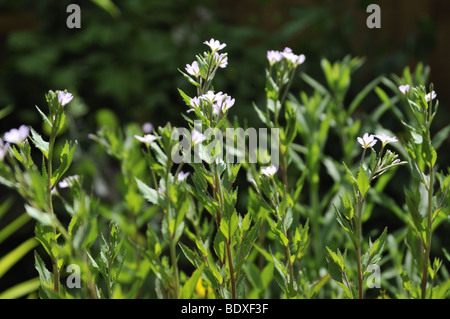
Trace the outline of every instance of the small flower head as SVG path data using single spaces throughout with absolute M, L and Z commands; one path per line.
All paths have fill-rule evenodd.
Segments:
M 196 77 L 197 79 L 200 75 L 200 71 L 199 66 L 197 61 L 194 61 L 191 65 L 187 64 L 185 70 L 191 75 Z
M 399 89 L 402 94 L 405 95 L 409 92 L 410 88 L 410 85 L 406 84 L 407 85 L 403 85 L 399 86 Z
M 187 111 L 188 113 L 194 111 L 194 109 L 196 109 L 200 108 L 201 102 L 200 98 L 198 97 L 192 97 L 190 101 L 190 105 L 192 108 Z
M 235 104 L 235 99 L 225 94 L 225 95 L 220 96 L 220 97 L 217 101 L 213 106 L 215 110 L 219 111 L 223 111 L 221 112 L 224 113 Z
M 282 56 L 288 61 L 295 67 L 301 64 L 305 61 L 306 58 L 305 55 L 301 54 L 302 55 L 297 55 L 291 52 L 293 51 L 288 48 L 284 48 L 286 49 L 282 52 Z
M 271 51 L 267 51 L 267 58 L 271 66 L 280 61 L 281 61 L 282 57 L 283 57 L 281 52 L 273 50 L 269 50 Z
M 193 130 L 191 134 L 191 140 L 194 145 L 201 143 L 206 140 L 206 136 L 205 135 L 201 133 L 196 130 Z
M 213 40 L 215 39 L 211 38 L 210 41 L 205 41 L 204 44 L 208 45 L 211 49 L 212 52 L 216 52 L 226 47 L 226 44 L 224 43 L 221 44 L 218 40 Z
M 375 136 L 371 134 L 365 133 L 362 138 L 360 137 L 357 138 L 357 141 L 361 144 L 362 148 L 366 149 L 369 148 L 373 147 L 376 144 L 377 140 L 375 140 Z
M 425 99 L 427 103 L 428 102 L 431 100 L 434 100 L 437 96 L 436 92 L 434 91 L 431 92 L 425 95 Z
M 383 145 L 384 146 L 389 143 L 397 142 L 398 141 L 396 137 L 390 137 L 384 134 L 378 134 L 374 136 L 379 140 L 380 140 Z
M 73 175 L 75 176 L 70 176 L 65 178 L 60 182 L 58 184 L 59 187 L 62 188 L 69 188 L 74 186 L 77 181 L 78 181 L 79 177 L 78 175 Z
M 58 91 L 58 99 L 59 103 L 63 106 L 69 103 L 70 103 L 73 98 L 73 95 L 71 93 L 62 91 Z
M 201 99 L 209 103 L 209 104 L 213 104 L 218 101 L 223 97 L 223 93 L 221 92 L 215 93 L 212 91 L 208 91 L 208 92 L 200 97 L 200 99 Z
M 27 138 L 30 131 L 29 127 L 25 125 L 21 125 L 18 129 L 12 129 L 4 135 L 4 139 L 6 142 L 15 144 L 20 145 Z
M 147 144 L 147 145 L 151 143 L 157 139 L 157 137 L 151 134 L 146 134 L 142 137 L 137 135 L 134 135 L 135 138 L 141 142 Z
M 182 171 L 180 171 L 177 176 L 177 180 L 180 182 L 186 180 L 186 179 L 190 174 L 190 172 L 186 172 L 186 173 Z
M 214 57 L 217 65 L 221 68 L 226 68 L 226 67 L 228 64 L 228 58 L 226 54 L 221 54 L 215 53 Z
M 276 166 L 272 165 L 267 167 L 266 167 L 261 170 L 261 173 L 268 177 L 273 177 L 278 170 L 278 168 Z
M 0 162 L 3 161 L 3 160 L 7 153 L 9 148 L 9 144 L 8 143 L 4 144 L 2 139 L 0 139 Z

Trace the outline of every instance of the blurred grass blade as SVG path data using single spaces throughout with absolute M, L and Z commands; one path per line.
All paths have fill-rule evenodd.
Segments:
M 11 268 L 23 257 L 32 249 L 38 245 L 38 241 L 34 238 L 30 238 L 17 247 L 11 251 L 1 259 L 0 260 L 0 278 L 2 278 L 5 273 Z
M 0 294 L 0 299 L 15 299 L 20 298 L 29 294 L 35 291 L 39 288 L 40 282 L 40 281 L 39 277 L 36 277 L 18 284 L 17 284 L 1 293 Z
M 11 105 L 9 105 L 1 109 L 0 110 L 0 119 L 4 118 L 5 117 L 10 114 L 13 110 L 13 106 Z
M 30 220 L 31 220 L 31 218 L 28 214 L 24 213 L 18 217 L 13 221 L 9 224 L 0 230 L 0 244 L 13 234 Z
M 94 3 L 109 13 L 112 17 L 116 17 L 120 15 L 120 11 L 118 7 L 110 0 L 90 0 Z

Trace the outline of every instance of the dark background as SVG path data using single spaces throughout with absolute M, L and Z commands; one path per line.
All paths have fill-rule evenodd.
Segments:
M 177 86 L 189 93 L 192 89 L 177 70 L 192 62 L 195 55 L 207 49 L 203 41 L 214 38 L 227 43 L 229 66 L 218 74 L 215 85 L 235 98 L 237 102 L 229 114 L 259 125 L 251 104 L 263 99 L 267 50 L 281 50 L 288 45 L 297 54 L 305 54 L 307 58 L 302 70 L 323 83 L 320 61 L 324 56 L 331 61 L 341 59 L 348 54 L 366 58 L 366 63 L 355 75 L 349 95 L 355 94 L 377 75 L 400 74 L 405 66 L 415 67 L 419 60 L 431 67 L 430 81 L 434 83 L 440 102 L 439 116 L 436 121 L 436 130 L 448 124 L 449 114 L 450 86 L 450 2 L 446 0 L 413 1 L 409 0 L 384 1 L 318 0 L 244 0 L 236 1 L 140 0 L 114 1 L 117 7 L 105 10 L 91 1 L 14 1 L 0 0 L 0 109 L 9 105 L 13 106 L 13 112 L 0 121 L 0 134 L 23 123 L 38 128 L 41 122 L 34 105 L 45 110 L 45 93 L 49 90 L 67 89 L 77 97 L 69 108 L 77 131 L 67 133 L 74 135 L 82 147 L 88 143 L 87 134 L 95 131 L 101 123 L 119 121 L 121 126 L 131 122 L 163 125 L 168 121 L 177 124 L 186 125 L 180 114 L 187 109 L 177 91 Z M 366 8 L 371 2 L 381 6 L 381 29 L 368 29 Z M 68 29 L 66 8 L 72 2 L 81 6 L 81 29 Z M 2 280 L 1 287 L 7 287 L 9 278 L 35 276 L 32 259 L 23 262 L 23 269 L 12 270 Z M 32 234 L 31 225 L 15 238 L 0 246 L 0 257 Z M 369 111 L 381 102 L 373 93 L 364 102 L 359 111 Z M 449 162 L 446 150 L 450 144 L 446 140 L 440 150 L 441 165 L 447 167 Z M 305 84 L 298 78 L 293 87 L 293 92 L 308 88 Z M 9 195 L 4 187 L 0 187 L 0 202 Z M 22 213 L 24 207 L 18 203 L 15 207 Z M 116 117 L 103 116 L 112 112 Z

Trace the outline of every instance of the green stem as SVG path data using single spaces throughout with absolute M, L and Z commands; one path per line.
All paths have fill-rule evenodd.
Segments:
M 358 205 L 357 227 L 357 243 L 355 243 L 356 256 L 357 262 L 357 266 L 358 288 L 358 297 L 359 299 L 363 299 L 363 284 L 361 261 L 361 249 L 362 227 L 361 221 L 362 213 L 362 208 L 364 199 L 360 198 Z
M 51 191 L 54 186 L 51 181 L 53 172 L 52 166 L 54 146 L 59 125 L 59 113 L 62 105 L 59 105 L 54 117 L 54 121 L 52 125 L 49 142 L 49 147 L 47 159 L 47 167 L 48 171 L 47 178 L 47 213 L 53 217 L 54 213 L 52 201 L 52 196 Z M 54 284 L 54 291 L 58 294 L 60 290 L 60 284 L 59 280 L 60 274 L 58 266 L 58 257 L 51 256 L 52 266 L 53 266 Z M 53 226 L 54 234 L 56 242 L 57 233 L 56 226 Z
M 173 295 L 174 299 L 179 299 L 179 276 L 176 258 L 176 244 L 174 238 L 174 234 L 170 230 L 170 200 L 169 183 L 169 179 L 170 165 L 167 169 L 166 174 L 166 220 L 167 226 L 169 230 L 169 244 L 170 256 L 172 263 L 173 270 L 174 284 Z
M 428 272 L 428 266 L 430 254 L 431 244 L 432 222 L 432 207 L 434 176 L 433 167 L 430 167 L 430 182 L 428 186 L 428 199 L 427 222 L 427 238 L 425 244 L 424 258 L 423 262 L 421 288 L 421 298 L 426 299 L 427 282 Z

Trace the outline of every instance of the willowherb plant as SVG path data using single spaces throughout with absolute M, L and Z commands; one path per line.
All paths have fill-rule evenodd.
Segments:
M 6 132 L 0 140 L 0 183 L 18 193 L 24 199 L 26 216 L 36 221 L 34 236 L 11 253 L 30 251 L 39 243 L 46 256 L 35 252 L 40 298 L 166 298 L 181 299 L 216 298 L 365 298 L 372 287 L 380 288 L 379 297 L 412 298 L 445 298 L 449 296 L 450 281 L 444 260 L 433 256 L 432 239 L 437 227 L 448 222 L 450 174 L 438 166 L 438 150 L 450 133 L 450 124 L 432 136 L 432 123 L 437 113 L 437 95 L 432 85 L 425 90 L 426 72 L 419 66 L 413 79 L 406 68 L 402 78 L 378 77 L 369 83 L 347 104 L 352 75 L 364 64 L 362 59 L 346 57 L 334 63 L 322 58 L 321 67 L 326 81 L 324 85 L 301 71 L 306 57 L 287 48 L 282 51 L 266 51 L 267 65 L 263 107 L 252 106 L 263 127 L 258 137 L 254 128 L 241 129 L 238 119 L 230 121 L 229 112 L 240 105 L 231 94 L 214 87 L 215 74 L 229 66 L 225 43 L 212 39 L 204 42 L 208 49 L 179 71 L 192 87 L 192 93 L 177 89 L 185 105 L 182 114 L 188 128 L 173 127 L 170 123 L 156 129 L 149 122 L 141 127 L 132 122 L 121 129 L 107 113 L 108 121 L 88 138 L 101 163 L 90 190 L 85 189 L 87 178 L 73 167 L 77 152 L 84 152 L 77 143 L 63 139 L 63 128 L 69 125 L 67 105 L 77 98 L 67 91 L 49 91 L 46 97 L 48 112 L 37 110 L 48 132 L 47 136 L 26 125 Z M 382 214 L 393 212 L 406 226 L 399 230 L 362 228 L 378 207 Z M 352 116 L 366 96 L 373 90 L 383 103 L 365 119 Z M 389 184 L 399 188 L 398 173 L 407 173 L 409 184 L 403 186 L 405 202 L 395 201 L 387 191 Z M 378 123 L 382 115 L 391 111 L 405 130 L 393 133 Z M 300 77 L 313 92 L 291 93 L 292 83 Z M 5 258 L 0 260 L 0 278 L 12 262 Z M 0 230 L 0 243 L 16 225 Z M 11 206 L 8 199 L 0 208 L 0 215 Z M 381 85 L 390 88 L 395 96 L 390 97 Z M 369 284 L 374 271 L 376 284 Z M 32 280 L 26 290 L 37 286 Z
M 355 250 L 357 271 L 356 273 L 357 281 L 357 285 L 352 285 L 347 272 L 347 267 L 345 257 L 339 250 L 335 253 L 327 247 L 329 255 L 328 262 L 331 276 L 345 291 L 349 298 L 363 298 L 363 288 L 364 277 L 366 277 L 368 268 L 376 264 L 380 261 L 387 236 L 387 229 L 385 229 L 378 239 L 373 242 L 369 241 L 367 252 L 363 255 L 362 248 L 363 235 L 362 232 L 362 219 L 364 212 L 364 205 L 369 191 L 374 180 L 391 168 L 407 163 L 398 159 L 398 155 L 389 150 L 383 151 L 388 143 L 397 142 L 397 138 L 388 136 L 384 134 L 376 135 L 365 133 L 362 138 L 358 136 L 357 140 L 363 149 L 360 162 L 358 175 L 356 177 L 344 163 L 349 179 L 354 189 L 351 194 L 346 193 L 340 196 L 340 208 L 336 208 L 336 216 L 339 223 L 349 236 Z M 368 166 L 365 161 L 365 157 L 367 149 L 371 150 L 371 158 Z M 378 153 L 373 149 L 378 140 L 382 143 L 381 148 Z

